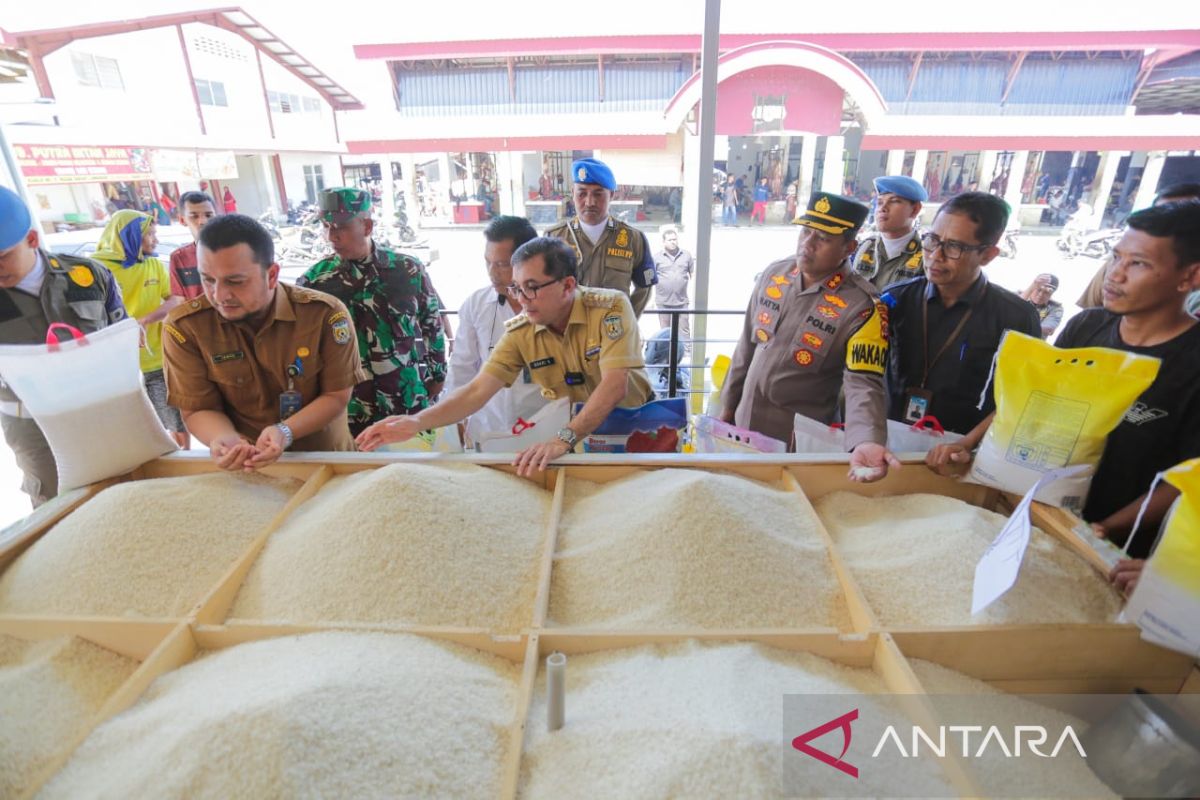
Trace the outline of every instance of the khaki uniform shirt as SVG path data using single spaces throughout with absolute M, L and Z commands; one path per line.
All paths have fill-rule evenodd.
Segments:
M 548 228 L 544 235 L 564 240 L 575 251 L 579 261 L 578 283 L 583 286 L 618 290 L 629 296 L 635 315 L 639 317 L 649 301 L 650 289 L 656 282 L 654 261 L 647 239 L 642 232 L 609 216 L 603 235 L 598 242 L 592 243 L 581 227 L 578 217 Z
M 845 263 L 824 281 L 801 289 L 801 272 L 794 256 L 774 262 L 760 276 L 748 308 L 744 326 L 723 390 L 724 409 L 735 409 L 735 424 L 789 443 L 797 413 L 825 423 L 832 422 L 838 409 L 839 390 L 844 390 L 846 446 L 849 451 L 862 442 L 886 443 L 886 395 L 884 381 L 888 344 L 887 310 L 870 284 Z
M 291 380 L 301 395 L 301 408 L 322 394 L 347 389 L 367 379 L 360 362 L 352 324 L 344 304 L 328 294 L 279 283 L 266 320 L 257 330 L 248 323 L 224 320 L 204 296 L 181 305 L 168 315 L 164 329 L 164 355 L 169 404 L 183 411 L 213 410 L 227 414 L 240 434 L 254 442 L 264 428 L 280 422 L 280 394 L 288 388 L 287 367 L 299 359 L 303 373 Z M 345 411 L 322 430 L 295 441 L 291 449 L 301 451 L 354 450 Z
M 573 402 L 585 402 L 600 382 L 602 369 L 629 369 L 626 395 L 619 405 L 623 407 L 638 407 L 650 401 L 652 394 L 639 343 L 637 322 L 628 298 L 620 291 L 582 288 L 576 290 L 572 311 L 565 332 L 561 336 L 546 326 L 532 323 L 526 314 L 520 314 L 505 323 L 505 332 L 482 367 L 482 371 L 511 386 L 526 368 L 533 381 L 542 387 L 542 394 L 549 400 L 568 398 Z
M 880 291 L 892 283 L 923 275 L 923 252 L 920 245 L 920 230 L 915 226 L 902 250 L 894 258 L 888 258 L 888 254 L 881 234 L 877 232 L 861 240 L 852 258 L 853 269 L 868 280 Z

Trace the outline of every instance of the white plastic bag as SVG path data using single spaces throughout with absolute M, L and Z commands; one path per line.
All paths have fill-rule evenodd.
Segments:
M 961 434 L 945 431 L 935 417 L 927 416 L 912 424 L 889 419 L 887 423 L 888 449 L 895 453 L 916 453 L 925 454 L 938 445 L 951 444 L 964 438 Z
M 139 327 L 136 321 L 128 319 L 87 336 L 59 322 L 52 325 L 47 337 L 52 343 L 42 345 L 0 345 L 0 373 L 41 428 L 51 448 L 57 464 L 60 493 L 127 472 L 178 447 L 162 425 L 144 389 L 139 362 Z M 56 330 L 66 328 L 81 337 L 59 345 Z
M 481 434 L 476 440 L 478 451 L 486 453 L 515 453 L 533 445 L 552 440 L 569 423 L 571 404 L 567 397 L 548 403 L 528 420 L 514 421 L 513 429 L 506 431 L 494 431 Z
M 797 414 L 794 423 L 795 453 L 834 453 L 843 454 L 847 453 L 844 429 L 839 425 L 831 425 Z

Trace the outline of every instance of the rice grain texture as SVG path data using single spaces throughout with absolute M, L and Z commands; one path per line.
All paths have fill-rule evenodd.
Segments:
M 1034 529 L 1016 585 L 974 618 L 970 613 L 975 569 L 978 561 L 1003 526 L 1007 518 L 954 498 L 925 494 L 868 498 L 851 492 L 837 492 L 818 499 L 815 507 L 883 626 L 945 626 L 1032 623 L 1091 623 L 1112 621 L 1121 603 L 1105 581 L 1085 562 L 1042 530 Z
M 0 578 L 0 614 L 49 614 L 139 617 L 172 617 L 186 615 L 205 596 L 300 487 L 300 481 L 256 475 L 214 474 L 125 482 L 102 491 L 56 525 L 16 560 Z
M 0 797 L 11 798 L 22 794 L 50 762 L 60 755 L 83 733 L 105 702 L 138 667 L 137 662 L 77 637 L 62 637 L 30 642 L 0 633 Z
M 887 692 L 881 678 L 870 669 L 850 668 L 810 654 L 785 651 L 750 643 L 706 644 L 694 640 L 672 645 L 655 645 L 569 657 L 566 672 L 566 723 L 553 734 L 546 729 L 545 669 L 539 675 L 526 732 L 519 796 L 526 798 L 601 797 L 655 800 L 668 797 L 741 798 L 782 798 L 783 694 L 848 694 L 847 707 L 871 707 L 870 695 Z M 864 797 L 885 797 L 899 784 L 911 793 L 934 797 L 956 796 L 932 761 L 894 758 L 861 773 L 857 782 L 815 761 L 803 788 L 804 796 L 845 796 L 847 781 Z
M 552 575 L 550 619 L 554 625 L 594 626 L 615 628 L 704 626 L 709 628 L 828 627 L 850 629 L 844 598 L 825 545 L 816 530 L 817 521 L 803 500 L 792 493 L 740 477 L 701 470 L 664 469 L 642 473 L 602 485 L 569 479 Z
M 235 602 L 230 619 L 306 622 L 382 622 L 481 627 L 512 632 L 531 625 L 538 566 L 547 527 L 551 495 L 539 486 L 500 471 L 472 465 L 396 464 L 331 480 L 313 499 L 302 505 L 272 537 L 251 570 Z
M 257 798 L 496 798 L 519 676 L 516 664 L 454 644 L 405 635 L 328 632 L 258 641 L 210 653 L 156 681 L 137 704 L 95 730 L 41 793 L 43 798 Z

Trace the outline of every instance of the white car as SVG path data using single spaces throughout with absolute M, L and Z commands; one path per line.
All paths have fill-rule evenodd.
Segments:
M 87 229 L 42 235 L 43 246 L 48 252 L 76 256 L 90 256 L 96 249 L 100 237 L 104 229 L 100 227 Z M 155 255 L 166 264 L 169 260 L 170 255 L 174 250 L 193 241 L 190 229 L 184 226 L 168 226 L 160 225 L 157 227 L 158 241 Z

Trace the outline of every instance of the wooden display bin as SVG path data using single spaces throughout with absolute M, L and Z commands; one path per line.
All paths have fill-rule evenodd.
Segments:
M 1125 624 L 996 625 L 949 628 L 891 628 L 881 625 L 823 526 L 819 526 L 850 612 L 853 632 L 805 629 L 708 629 L 605 630 L 547 627 L 552 570 L 566 487 L 571 479 L 607 482 L 638 472 L 668 467 L 724 471 L 802 493 L 812 501 L 832 491 L 850 490 L 868 497 L 925 492 L 954 497 L 985 508 L 1006 512 L 1018 499 L 992 489 L 939 477 L 913 462 L 877 484 L 861 485 L 846 481 L 846 460 L 791 455 L 750 458 L 722 455 L 571 455 L 531 480 L 554 494 L 538 567 L 534 610 L 527 627 L 516 633 L 475 628 L 368 623 L 348 624 L 316 619 L 299 625 L 225 620 L 241 586 L 270 536 L 332 477 L 396 463 L 473 463 L 512 473 L 508 455 L 379 454 L 289 454 L 267 473 L 302 478 L 306 483 L 187 616 L 176 620 L 132 620 L 105 618 L 0 617 L 0 632 L 34 640 L 71 632 L 142 661 L 141 666 L 109 701 L 91 727 L 132 705 L 155 678 L 191 660 L 198 650 L 221 648 L 272 637 L 324 630 L 404 632 L 463 644 L 522 664 L 521 680 L 504 767 L 504 798 L 516 797 L 526 725 L 545 722 L 528 720 L 531 697 L 544 656 L 553 651 L 576 654 L 683 640 L 752 641 L 787 650 L 810 652 L 847 665 L 874 668 L 892 692 L 920 697 L 925 692 L 907 659 L 926 659 L 960 671 L 1010 693 L 1124 693 L 1136 687 L 1161 693 L 1200 692 L 1200 673 L 1190 658 L 1141 641 L 1137 627 Z M 20 534 L 0 539 L 0 568 L 102 487 L 90 487 L 9 529 Z M 1078 521 L 1066 513 L 1034 504 L 1034 522 L 1090 562 L 1100 574 L 1106 565 L 1073 529 Z M 210 472 L 215 468 L 203 454 L 178 454 L 146 464 L 122 480 L 135 480 Z M 965 796 L 979 796 L 969 772 L 948 765 L 946 774 Z M 933 713 L 927 702 L 914 705 L 916 716 Z M 58 770 L 78 744 L 67 742 Z

